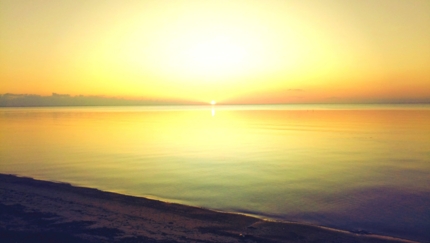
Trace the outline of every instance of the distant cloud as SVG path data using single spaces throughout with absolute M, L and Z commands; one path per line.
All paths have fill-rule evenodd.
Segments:
M 43 96 L 31 94 L 15 94 L 8 93 L 4 94 L 0 94 L 0 107 L 27 107 L 50 106 L 127 106 L 150 105 L 168 105 L 191 104 L 199 104 L 201 103 L 175 100 L 166 100 L 144 99 L 127 99 L 114 97 L 96 96 L 85 96 L 81 95 L 77 96 L 72 96 L 68 94 L 62 94 L 54 93 L 50 96 Z
M 302 92 L 305 90 L 301 89 L 287 89 L 287 91 L 292 92 Z
M 326 97 L 325 100 L 330 103 L 340 103 L 361 104 L 426 104 L 430 103 L 430 97 L 416 98 L 358 98 L 344 97 L 333 96 L 329 97 Z

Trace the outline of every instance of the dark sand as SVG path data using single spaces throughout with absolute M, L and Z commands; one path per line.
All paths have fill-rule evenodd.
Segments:
M 242 215 L 216 212 L 204 209 L 142 198 L 101 191 L 96 189 L 77 187 L 68 184 L 51 182 L 0 174 L 0 241 L 4 243 L 9 242 L 183 242 L 337 242 L 411 242 L 403 240 L 373 235 L 366 232 L 353 233 L 328 229 L 304 224 L 266 221 L 260 219 Z

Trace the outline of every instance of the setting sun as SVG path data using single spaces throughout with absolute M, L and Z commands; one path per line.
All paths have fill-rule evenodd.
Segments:
M 189 69 L 189 71 L 208 75 L 213 75 L 221 72 L 224 73 L 232 72 L 244 65 L 246 53 L 244 49 L 238 44 L 234 44 L 228 38 L 216 37 L 215 38 L 197 42 L 190 47 L 191 48 L 184 53 L 177 53 L 184 56 L 177 58 L 184 61 L 185 67 Z

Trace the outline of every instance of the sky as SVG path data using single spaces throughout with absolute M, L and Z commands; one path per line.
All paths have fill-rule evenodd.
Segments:
M 345 1 L 341 0 L 263 1 L 239 1 L 208 0 L 161 1 L 30 0 L 0 0 L 0 94 L 31 94 L 48 97 L 51 93 L 72 95 L 118 97 L 127 99 L 184 100 L 193 102 L 242 103 L 337 103 L 430 102 L 430 0 L 375 0 Z

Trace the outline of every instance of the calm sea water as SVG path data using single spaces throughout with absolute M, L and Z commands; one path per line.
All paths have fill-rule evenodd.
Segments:
M 284 106 L 210 106 L 138 107 L 7 108 L 0 108 L 0 172 L 69 183 L 133 195 L 143 196 L 219 210 L 245 213 L 272 219 L 304 222 L 349 230 L 366 230 L 375 233 L 425 241 L 430 240 L 430 158 L 430 105 L 379 106 L 336 105 L 288 105 Z

